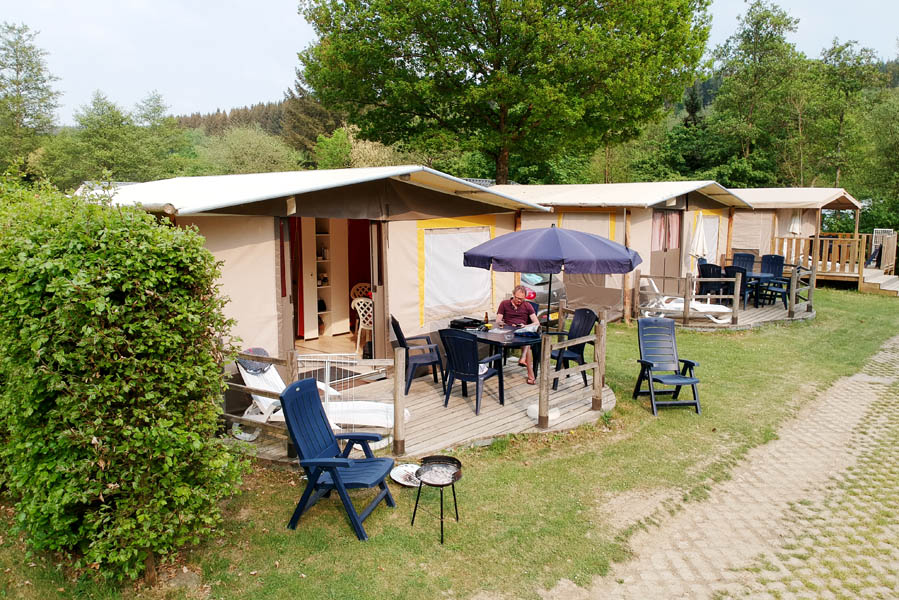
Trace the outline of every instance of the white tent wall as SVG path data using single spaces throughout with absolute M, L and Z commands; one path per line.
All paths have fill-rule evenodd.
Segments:
M 447 326 L 454 308 L 457 316 L 464 314 L 476 317 L 486 311 L 493 315 L 499 301 L 511 292 L 514 280 L 513 273 L 489 273 L 472 267 L 473 275 L 480 277 L 488 275 L 490 283 L 490 294 L 477 299 L 457 298 L 458 303 L 455 307 L 446 305 L 446 299 L 440 300 L 427 295 L 427 285 L 434 286 L 440 282 L 429 276 L 429 265 L 426 260 L 428 232 L 452 234 L 452 229 L 462 233 L 475 233 L 488 230 L 491 238 L 514 231 L 514 213 L 471 217 L 389 222 L 387 259 L 389 311 L 401 324 L 404 334 L 408 336 L 434 332 Z M 447 292 L 452 292 L 453 279 L 450 275 L 443 283 Z M 436 312 L 431 308 L 440 303 L 443 310 Z M 461 266 L 461 255 L 459 269 L 468 269 Z
M 275 233 L 276 219 L 272 217 L 191 216 L 178 218 L 177 222 L 179 226 L 195 225 L 205 240 L 205 246 L 222 264 L 220 282 L 220 293 L 230 299 L 224 310 L 227 317 L 237 320 L 232 334 L 241 339 L 240 347 L 263 347 L 271 354 L 281 355 L 286 349 L 280 347 L 278 299 L 280 298 L 279 285 L 278 242 Z

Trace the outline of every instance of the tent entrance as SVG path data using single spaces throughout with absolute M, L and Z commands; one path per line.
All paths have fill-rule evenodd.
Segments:
M 303 217 L 290 217 L 290 255 L 291 288 L 293 292 L 293 327 L 295 348 L 309 352 L 336 353 L 353 353 L 356 347 L 357 316 L 351 307 L 351 292 L 355 289 L 359 294 L 357 284 L 371 284 L 371 268 L 368 220 Z

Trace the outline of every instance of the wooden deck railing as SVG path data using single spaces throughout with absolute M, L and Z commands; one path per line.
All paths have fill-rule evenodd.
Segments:
M 864 264 L 871 246 L 871 234 L 827 234 L 819 238 L 789 237 L 772 237 L 771 253 L 785 256 L 785 265 L 799 265 L 822 276 L 854 277 L 863 278 Z
M 554 343 L 549 342 L 550 333 L 544 336 L 544 341 L 541 345 L 540 370 L 538 396 L 538 428 L 545 429 L 549 428 L 549 398 L 551 383 L 553 379 L 580 373 L 589 370 L 593 370 L 592 403 L 591 410 L 602 411 L 602 392 L 604 384 L 605 368 L 606 323 L 607 319 L 606 311 L 601 311 L 593 334 L 577 338 Z M 594 343 L 594 360 L 588 363 L 559 370 L 551 370 L 551 355 L 553 351 L 565 349 L 583 343 Z M 559 321 L 560 327 L 565 321 L 566 314 L 574 311 L 565 307 L 560 307 L 560 316 Z
M 895 265 L 897 249 L 897 234 L 895 233 L 883 237 L 881 251 L 880 267 L 884 272 L 886 274 L 895 274 Z

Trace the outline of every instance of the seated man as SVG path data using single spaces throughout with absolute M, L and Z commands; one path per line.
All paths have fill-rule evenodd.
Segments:
M 496 312 L 496 323 L 499 328 L 504 325 L 515 326 L 522 326 L 530 323 L 539 324 L 536 313 L 532 305 L 526 301 L 526 287 L 517 284 L 513 290 L 512 298 L 501 302 Z M 532 385 L 536 383 L 533 368 L 533 359 L 530 346 L 524 346 L 519 363 L 527 368 L 527 383 Z

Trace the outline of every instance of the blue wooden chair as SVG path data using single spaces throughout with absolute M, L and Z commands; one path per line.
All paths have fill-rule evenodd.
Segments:
M 359 540 L 368 539 L 362 523 L 383 499 L 391 508 L 396 506 L 385 480 L 394 465 L 394 460 L 390 458 L 374 458 L 368 442 L 381 440 L 380 434 L 366 433 L 351 433 L 334 435 L 320 400 L 315 380 L 311 378 L 289 384 L 280 395 L 281 403 L 290 437 L 297 450 L 299 463 L 307 475 L 307 485 L 287 527 L 294 530 L 301 516 L 323 496 L 328 496 L 333 490 L 337 491 L 352 526 Z M 357 512 L 348 494 L 348 489 L 377 487 L 381 490 L 361 513 Z M 359 443 L 366 457 L 362 459 L 352 459 L 348 458 L 355 443 Z M 347 440 L 347 445 L 341 453 L 337 439 Z
M 724 287 L 724 282 L 717 281 L 713 282 L 703 281 L 703 279 L 713 278 L 723 278 L 724 274 L 722 268 L 716 264 L 706 262 L 698 265 L 699 277 L 699 284 L 698 295 L 704 295 L 708 294 L 715 295 L 720 295 Z
M 790 280 L 783 276 L 784 264 L 785 256 L 773 254 L 769 254 L 761 256 L 761 273 L 771 273 L 774 277 L 766 282 L 762 290 L 765 300 L 774 303 L 778 296 L 782 299 L 785 310 L 788 306 L 788 297 L 790 290 Z
M 420 335 L 407 338 L 403 333 L 400 325 L 395 317 L 391 314 L 391 323 L 399 346 L 404 348 L 406 361 L 405 386 L 405 394 L 408 394 L 414 374 L 419 367 L 428 366 L 432 367 L 433 379 L 437 384 L 439 368 L 440 379 L 444 393 L 446 389 L 445 376 L 443 364 L 437 344 L 432 344 L 430 335 Z M 425 341 L 425 344 L 408 345 L 410 341 Z M 414 354 L 411 352 L 419 352 Z
M 743 308 L 745 309 L 747 305 L 749 296 L 755 292 L 755 287 L 748 284 L 746 273 L 746 269 L 739 266 L 729 265 L 724 268 L 725 278 L 734 279 L 737 273 L 741 273 L 741 282 L 739 294 L 743 302 Z M 734 291 L 734 283 L 726 283 L 723 292 L 724 294 L 733 295 Z
M 575 339 L 589 335 L 598 319 L 597 315 L 591 310 L 587 308 L 580 308 L 575 311 L 568 331 L 551 331 L 550 334 L 564 336 L 570 339 Z M 556 372 L 568 367 L 570 362 L 574 361 L 581 365 L 585 364 L 584 352 L 587 342 L 551 352 L 551 358 L 556 361 Z M 586 372 L 581 371 L 585 388 L 588 384 Z M 557 390 L 558 384 L 558 378 L 554 378 L 553 385 L 553 390 Z
M 634 399 L 641 395 L 650 395 L 653 415 L 657 415 L 657 406 L 694 406 L 697 414 L 702 414 L 696 385 L 700 382 L 694 375 L 694 368 L 698 366 L 697 362 L 679 358 L 676 345 L 674 320 L 665 318 L 640 318 L 638 322 L 638 333 L 641 370 L 633 394 Z M 689 401 L 677 400 L 682 386 L 691 386 L 693 399 Z M 671 395 L 673 400 L 659 401 L 656 397 L 661 395 Z M 655 384 L 672 387 L 675 389 L 655 390 Z M 644 380 L 648 385 L 648 389 L 642 390 Z
M 748 253 L 733 253 L 732 264 L 734 266 L 742 267 L 748 272 L 754 272 L 755 255 Z
M 443 329 L 439 332 L 447 357 L 447 369 L 444 407 L 447 407 L 454 382 L 457 378 L 461 381 L 463 397 L 467 396 L 467 383 L 476 383 L 476 403 L 475 414 L 479 414 L 484 381 L 494 376 L 498 376 L 499 388 L 499 404 L 504 405 L 503 375 L 501 370 L 494 369 L 490 364 L 494 361 L 501 360 L 501 354 L 495 354 L 483 359 L 479 359 L 477 338 L 466 332 L 452 329 Z

